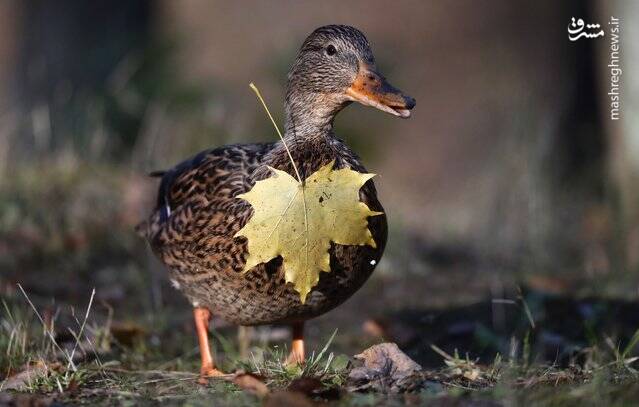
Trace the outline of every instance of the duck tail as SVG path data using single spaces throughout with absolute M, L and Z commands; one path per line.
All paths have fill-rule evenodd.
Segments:
M 136 234 L 145 239 L 149 241 L 153 240 L 154 238 L 160 230 L 163 224 L 161 220 L 161 215 L 159 211 L 155 211 L 148 219 L 141 222 L 134 227 Z
M 147 239 L 149 235 L 149 222 L 146 220 L 141 222 L 134 227 L 134 229 L 137 235 L 142 238 Z
M 149 220 L 146 220 L 141 222 L 134 227 L 136 234 L 142 238 L 148 239 L 152 232 L 151 232 L 150 228 L 151 224 Z M 155 170 L 146 174 L 150 177 L 155 178 L 162 178 L 168 172 L 165 170 Z
M 162 170 L 157 170 L 149 173 L 148 174 L 149 177 L 158 178 L 160 178 L 164 176 L 167 172 L 168 171 Z

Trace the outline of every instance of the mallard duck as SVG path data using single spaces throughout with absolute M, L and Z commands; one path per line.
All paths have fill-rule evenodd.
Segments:
M 387 238 L 387 221 L 384 215 L 369 218 L 369 227 L 377 247 L 332 245 L 330 252 L 330 273 L 321 273 L 319 281 L 303 303 L 291 283 L 285 283 L 281 257 L 258 265 L 246 273 L 242 273 L 247 256 L 247 240 L 243 237 L 234 237 L 252 216 L 253 210 L 249 203 L 237 196 L 250 190 L 257 181 L 272 176 L 268 166 L 294 174 L 292 165 L 282 142 L 229 145 L 204 151 L 168 170 L 153 174 L 161 177 L 156 206 L 149 218 L 139 228 L 160 260 L 167 266 L 172 284 L 186 296 L 194 308 L 194 316 L 201 354 L 201 376 L 208 377 L 220 375 L 210 352 L 208 340 L 209 323 L 212 313 L 237 325 L 290 324 L 294 330 L 289 362 L 304 361 L 303 325 L 305 321 L 322 314 L 341 304 L 363 285 L 381 258 Z M 334 169 L 347 167 L 360 172 L 367 172 L 359 158 L 333 131 L 333 119 L 346 106 L 355 101 L 402 118 L 408 118 L 416 101 L 392 86 L 378 73 L 369 43 L 363 33 L 351 26 L 329 25 L 317 29 L 306 38 L 288 75 L 285 108 L 285 140 L 303 178 L 334 160 Z M 360 198 L 371 210 L 383 212 L 373 181 L 369 181 L 360 189 Z

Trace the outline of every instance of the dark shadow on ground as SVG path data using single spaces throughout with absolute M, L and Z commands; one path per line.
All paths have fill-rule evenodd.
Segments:
M 594 298 L 579 299 L 530 291 L 513 299 L 489 299 L 469 305 L 452 308 L 432 309 L 407 309 L 387 314 L 368 322 L 366 328 L 369 332 L 378 333 L 387 340 L 397 343 L 406 353 L 425 367 L 437 367 L 442 365 L 442 357 L 431 349 L 433 344 L 452 355 L 457 349 L 463 357 L 466 352 L 472 358 L 478 357 L 483 364 L 492 362 L 497 353 L 538 362 L 557 363 L 562 366 L 575 362 L 582 362 L 587 355 L 584 351 L 593 346 L 600 346 L 624 350 L 639 326 L 639 303 L 621 300 Z

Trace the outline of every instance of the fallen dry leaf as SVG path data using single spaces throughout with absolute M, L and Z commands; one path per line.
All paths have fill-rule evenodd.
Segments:
M 31 383 L 35 381 L 39 377 L 45 375 L 50 370 L 60 368 L 58 363 L 47 365 L 44 361 L 39 361 L 33 364 L 26 365 L 23 370 L 8 378 L 3 382 L 0 391 L 10 390 L 25 391 Z
M 291 381 L 287 388 L 288 391 L 301 393 L 309 397 L 317 397 L 329 400 L 335 400 L 339 398 L 340 394 L 339 388 L 335 387 L 326 387 L 319 378 L 309 377 L 301 377 Z
M 263 406 L 266 407 L 313 407 L 316 405 L 303 394 L 299 392 L 289 391 L 278 391 L 271 394 L 266 397 Z
M 54 398 L 37 394 L 25 394 L 4 392 L 0 392 L 0 406 L 32 407 L 46 407 L 50 406 L 54 404 Z
M 147 332 L 146 332 L 145 328 L 138 324 L 131 322 L 113 322 L 110 328 L 110 332 L 113 337 L 121 344 L 127 346 L 132 346 L 135 344 L 144 340 Z
M 395 343 L 382 343 L 369 348 L 360 354 L 355 355 L 355 359 L 363 362 L 364 366 L 353 368 L 349 374 L 349 391 L 373 390 L 384 393 L 401 393 L 419 389 L 424 381 L 421 366 L 401 351 Z
M 316 392 L 322 388 L 322 383 L 319 379 L 311 377 L 301 377 L 293 380 L 288 386 L 288 391 L 297 391 L 309 396 Z
M 241 388 L 260 397 L 264 397 L 269 393 L 269 389 L 259 376 L 249 373 L 239 372 L 233 377 L 232 382 Z
M 382 338 L 386 336 L 386 329 L 380 321 L 372 319 L 369 319 L 364 322 L 362 326 L 362 331 L 366 334 L 378 338 Z

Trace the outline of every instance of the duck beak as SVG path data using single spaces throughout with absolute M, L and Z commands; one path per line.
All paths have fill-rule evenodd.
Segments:
M 373 107 L 399 117 L 406 118 L 410 117 L 410 111 L 416 104 L 415 99 L 406 95 L 388 83 L 384 77 L 378 73 L 373 67 L 360 63 L 358 75 L 353 83 L 346 91 L 347 100 L 358 102 L 364 105 Z

